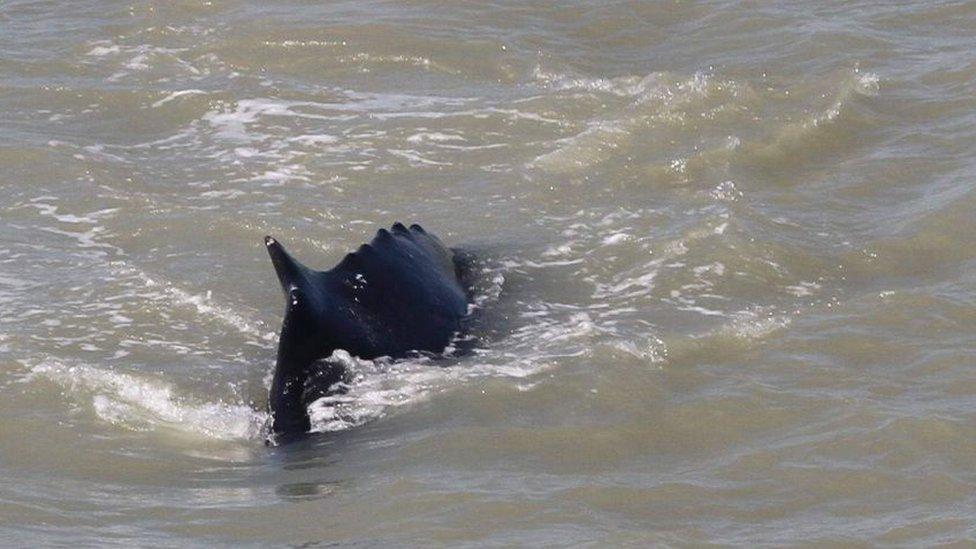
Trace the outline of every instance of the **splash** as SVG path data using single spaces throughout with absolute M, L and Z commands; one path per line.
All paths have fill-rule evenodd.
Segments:
M 497 376 L 522 378 L 536 373 L 541 365 L 523 357 L 517 364 L 470 364 L 467 359 L 463 367 L 451 367 L 456 344 L 460 341 L 456 341 L 443 352 L 444 359 L 436 360 L 428 356 L 392 361 L 383 359 L 365 360 L 354 357 L 344 350 L 336 350 L 328 360 L 342 365 L 348 373 L 350 380 L 346 385 L 346 393 L 322 397 L 308 406 L 313 432 L 325 432 L 346 430 L 385 416 L 399 408 L 421 402 L 467 379 Z M 478 261 L 471 268 L 475 270 L 472 283 L 474 292 L 473 301 L 469 308 L 469 314 L 474 314 L 498 300 L 505 282 L 505 266 Z
M 120 278 L 127 278 L 141 281 L 150 291 L 141 295 L 142 298 L 157 301 L 169 306 L 184 307 L 191 307 L 200 315 L 220 323 L 252 338 L 252 342 L 256 345 L 267 348 L 275 341 L 276 333 L 265 329 L 260 323 L 248 319 L 228 306 L 216 303 L 210 292 L 199 294 L 189 292 L 169 282 L 154 278 L 144 271 L 120 261 L 111 263 L 111 269 L 114 275 Z
M 260 438 L 268 416 L 246 405 L 221 401 L 203 402 L 181 395 L 172 384 L 130 373 L 123 373 L 85 364 L 69 364 L 55 360 L 44 360 L 34 364 L 25 364 L 30 372 L 28 380 L 42 378 L 53 382 L 64 389 L 68 398 L 89 402 L 96 415 L 105 422 L 135 430 L 168 429 L 223 440 L 250 440 Z

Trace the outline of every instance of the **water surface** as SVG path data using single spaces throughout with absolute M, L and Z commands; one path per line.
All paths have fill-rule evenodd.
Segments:
M 976 339 L 976 193 L 976 3 L 960 1 L 682 2 L 148 2 L 11 0 L 0 4 L 0 534 L 9 545 L 429 545 L 970 544 L 976 542 Z M 314 428 L 324 434 L 285 448 L 264 447 L 265 406 L 283 301 L 261 239 L 271 233 L 310 266 L 326 268 L 392 221 L 420 222 L 448 243 L 477 249 L 482 261 L 477 297 L 483 320 L 475 353 L 442 361 L 348 362 L 358 375 L 349 395 L 313 407 Z

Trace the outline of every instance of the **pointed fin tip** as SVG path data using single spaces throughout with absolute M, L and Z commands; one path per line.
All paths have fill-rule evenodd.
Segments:
M 265 236 L 265 243 L 274 268 L 284 291 L 288 292 L 289 287 L 298 285 L 302 273 L 306 268 L 293 258 L 288 253 L 279 241 L 270 236 Z

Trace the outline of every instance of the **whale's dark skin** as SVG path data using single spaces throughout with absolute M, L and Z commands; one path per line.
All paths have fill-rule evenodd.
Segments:
M 286 310 L 281 330 L 276 364 L 269 398 L 272 438 L 282 441 L 310 430 L 307 406 L 321 395 L 340 392 L 345 373 L 341 365 L 318 360 L 328 357 L 337 349 L 342 349 L 359 358 L 402 357 L 413 351 L 442 352 L 460 331 L 468 311 L 468 297 L 462 282 L 462 272 L 454 253 L 443 245 L 437 237 L 417 225 L 408 227 L 396 222 L 390 230 L 380 229 L 372 241 L 349 254 L 331 270 L 319 271 L 309 269 L 291 257 L 280 243 L 270 236 L 264 239 L 286 298 Z

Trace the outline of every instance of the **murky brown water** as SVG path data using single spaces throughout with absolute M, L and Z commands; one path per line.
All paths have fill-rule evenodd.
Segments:
M 897 544 L 976 543 L 976 193 L 976 5 L 972 2 L 306 2 L 91 2 L 0 2 L 0 538 L 9 545 L 502 545 Z M 393 220 L 422 223 L 449 243 L 476 249 L 484 262 L 478 297 L 485 315 L 477 353 L 443 362 L 350 363 L 361 374 L 347 398 L 315 406 L 315 428 L 328 433 L 286 448 L 265 448 L 260 431 L 283 302 L 261 239 L 274 234 L 311 266 L 327 267 Z

